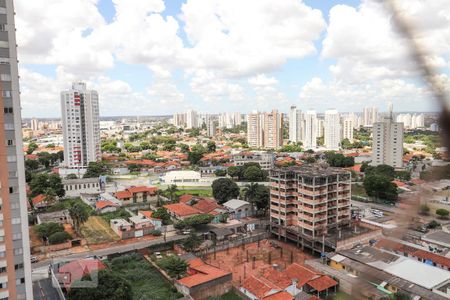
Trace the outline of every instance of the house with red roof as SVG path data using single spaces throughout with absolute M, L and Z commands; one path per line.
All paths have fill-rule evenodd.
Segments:
M 47 196 L 43 194 L 40 194 L 31 199 L 34 208 L 36 209 L 40 209 L 48 207 L 52 205 L 53 205 L 53 201 Z
M 174 218 L 180 220 L 196 215 L 202 214 L 203 213 L 199 210 L 187 204 L 183 203 L 176 203 L 172 204 L 167 204 L 162 207 L 166 208 L 170 215 Z
M 112 212 L 116 211 L 118 206 L 117 204 L 112 202 L 113 201 L 105 200 L 100 200 L 95 203 L 95 208 L 97 212 L 101 214 L 105 213 Z
M 242 286 L 238 289 L 250 299 L 254 300 L 267 299 L 296 299 L 298 298 L 307 299 L 307 293 L 312 297 L 316 295 L 327 295 L 331 292 L 335 292 L 338 283 L 333 279 L 328 276 L 317 272 L 304 266 L 295 263 L 290 265 L 283 271 L 272 268 L 267 268 L 259 277 L 251 276 L 245 279 Z
M 163 224 L 162 225 L 162 220 L 157 218 L 153 217 L 153 211 L 145 211 L 141 210 L 139 211 L 138 212 L 138 216 L 140 216 L 144 217 L 149 220 L 154 225 L 155 229 L 157 229 L 161 228 Z
M 84 276 L 106 269 L 106 265 L 101 262 L 100 260 L 91 258 L 88 258 L 79 260 L 75 261 L 72 261 L 58 268 L 58 272 L 56 275 L 59 283 L 67 290 L 69 290 L 74 282 L 83 278 Z
M 142 203 L 147 202 L 151 200 L 156 200 L 156 192 L 158 189 L 157 187 L 137 186 L 133 186 L 121 191 L 119 191 L 114 194 L 115 198 L 121 201 L 123 205 L 128 205 L 136 203 Z
M 187 276 L 177 280 L 175 284 L 178 288 L 185 296 L 189 296 L 197 300 L 202 300 L 214 297 L 218 297 L 228 292 L 232 289 L 232 273 L 207 264 L 197 257 L 188 261 Z

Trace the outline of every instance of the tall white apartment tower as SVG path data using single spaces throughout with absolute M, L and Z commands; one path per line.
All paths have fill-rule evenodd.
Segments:
M 316 112 L 313 110 L 308 110 L 305 115 L 305 135 L 303 141 L 303 145 L 305 149 L 316 149 L 317 147 L 317 124 L 318 122 Z
M 354 117 L 351 115 L 347 116 L 342 119 L 342 139 L 347 139 L 351 142 L 353 142 L 354 137 L 353 134 L 354 126 L 355 128 L 354 121 Z
M 31 130 L 36 131 L 38 130 L 39 124 L 38 120 L 36 118 L 32 118 L 30 124 Z
M 334 150 L 338 150 L 340 146 L 341 138 L 341 133 L 340 116 L 337 110 L 333 109 L 325 111 L 324 126 L 324 144 L 327 149 Z
M 22 125 L 16 43 L 13 0 L 0 0 L 0 7 L 0 93 L 0 299 L 33 299 L 31 272 L 29 234 L 28 225 L 27 202 L 24 163 L 22 133 Z
M 373 127 L 372 161 L 371 165 L 376 166 L 382 164 L 386 164 L 400 169 L 403 165 L 402 159 L 403 157 L 403 137 L 404 125 L 400 122 L 394 122 L 392 114 L 390 110 L 389 116 L 385 117 L 382 122 L 376 122 Z
M 273 112 L 264 113 L 263 118 L 263 141 L 264 139 L 263 147 L 272 149 L 276 149 L 282 147 L 283 143 L 283 115 L 275 109 L 271 111 Z
M 82 169 L 87 167 L 89 162 L 99 161 L 101 158 L 100 141 L 99 110 L 99 97 L 96 91 L 86 89 L 86 84 L 82 82 L 74 82 L 71 90 L 61 92 L 61 101 L 64 147 L 64 157 L 66 167 L 71 168 Z
M 378 121 L 378 108 L 373 106 L 371 107 L 365 107 L 363 113 L 363 126 L 371 126 L 376 122 Z
M 255 111 L 247 115 L 247 141 L 249 146 L 251 147 L 258 148 L 263 147 L 264 142 L 263 135 L 263 115 L 260 113 Z
M 302 114 L 301 110 L 297 109 L 295 105 L 290 107 L 289 116 L 289 141 L 296 143 L 300 142 L 301 141 L 303 137 L 302 132 Z
M 188 110 L 186 113 L 186 128 L 189 129 L 198 128 L 198 119 L 197 112 L 194 110 Z

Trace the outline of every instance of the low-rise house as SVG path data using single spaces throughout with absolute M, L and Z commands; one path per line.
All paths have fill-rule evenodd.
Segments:
M 142 216 L 148 219 L 152 223 L 155 228 L 155 229 L 159 229 L 163 226 L 162 221 L 161 219 L 155 218 L 153 216 L 153 212 L 151 211 L 138 211 L 138 216 Z
M 124 204 L 122 205 L 128 205 L 138 203 L 142 203 L 157 199 L 156 196 L 157 187 L 137 186 L 133 186 L 124 190 L 116 192 L 114 196 Z
M 175 204 L 170 204 L 164 205 L 164 206 L 172 217 L 179 220 L 182 220 L 188 217 L 190 217 L 196 215 L 202 214 L 202 212 L 195 208 L 191 206 L 184 203 L 173 203 Z
M 201 177 L 215 177 L 215 172 L 219 170 L 222 171 L 222 170 L 226 171 L 228 168 L 229 167 L 221 166 L 209 166 L 205 167 L 199 167 L 199 172 L 200 170 Z
M 197 300 L 202 300 L 215 297 L 218 297 L 228 292 L 232 289 L 232 273 L 220 269 L 205 263 L 199 258 L 188 260 L 189 266 L 187 272 L 187 276 L 176 281 L 176 284 L 179 289 L 185 296 L 189 296 Z
M 335 293 L 338 283 L 328 276 L 320 273 L 296 263 L 290 265 L 283 271 L 273 268 L 266 268 L 259 277 L 251 276 L 244 280 L 243 285 L 238 289 L 250 299 L 254 300 L 267 299 L 296 299 L 307 296 L 305 299 L 309 299 L 313 296 L 327 296 L 331 293 Z
M 250 162 L 258 163 L 261 167 L 261 169 L 265 170 L 269 170 L 274 167 L 274 158 L 275 158 L 273 153 L 260 151 L 245 151 L 233 155 L 232 158 L 232 162 L 233 162 L 235 166 L 242 166 Z
M 238 219 L 249 217 L 253 215 L 253 214 L 251 210 L 251 206 L 249 202 L 237 199 L 233 199 L 224 203 L 223 206 L 224 207 L 228 210 L 230 219 L 235 219 L 240 220 Z
M 100 200 L 95 202 L 95 208 L 97 212 L 101 214 L 111 212 L 113 212 L 117 210 L 118 205 L 108 200 Z
M 79 260 L 75 261 L 72 261 L 59 267 L 56 276 L 60 285 L 61 285 L 67 290 L 69 290 L 74 282 L 83 278 L 84 276 L 106 269 L 106 265 L 101 262 L 100 260 L 91 258 L 88 258 Z
M 46 208 L 52 205 L 53 205 L 54 201 L 51 201 L 51 200 L 48 196 L 43 194 L 40 194 L 32 198 L 33 207 L 36 209 L 41 209 Z
M 65 195 L 69 197 L 77 197 L 81 194 L 86 194 L 101 193 L 100 182 L 98 178 L 80 178 L 78 179 L 63 179 L 62 182 L 65 191 Z
M 73 221 L 68 210 L 66 208 L 66 210 L 51 212 L 45 213 L 41 213 L 37 214 L 36 218 L 38 224 L 52 222 L 60 224 L 69 224 L 73 225 Z
M 155 227 L 151 221 L 141 214 L 136 216 L 130 217 L 128 221 L 123 219 L 113 219 L 110 221 L 110 225 L 113 231 L 122 239 L 126 239 L 145 236 L 150 234 L 154 231 Z

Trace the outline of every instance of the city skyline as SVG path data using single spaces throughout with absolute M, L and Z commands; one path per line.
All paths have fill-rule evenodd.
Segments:
M 67 1 L 48 0 L 40 3 L 18 0 L 16 5 L 21 84 L 24 117 L 58 117 L 59 91 L 73 81 L 84 81 L 100 94 L 100 116 L 166 115 L 191 109 L 203 112 L 239 111 L 247 113 L 255 109 L 266 111 L 276 108 L 285 113 L 292 104 L 304 111 L 312 109 L 321 112 L 333 107 L 342 112 L 356 112 L 367 106 L 374 105 L 381 109 L 387 101 L 393 101 L 399 112 L 404 107 L 413 112 L 425 112 L 438 110 L 414 68 L 389 19 L 389 14 L 375 1 L 328 1 L 322 4 L 315 1 L 288 1 L 277 11 L 268 9 L 269 1 L 250 1 L 244 5 L 234 1 L 213 1 L 203 8 L 200 1 L 194 0 L 164 2 L 160 0 L 137 1 L 109 0 L 94 1 L 83 0 L 80 6 Z M 438 70 L 444 83 L 449 81 L 448 51 L 440 37 L 448 35 L 449 22 L 438 14 L 450 10 L 448 3 L 435 3 L 425 9 L 422 1 L 399 1 L 420 30 L 420 35 L 430 54 L 430 59 Z M 271 21 L 287 15 L 279 26 L 272 26 Z M 36 19 L 47 25 L 42 28 L 33 26 Z M 431 27 L 425 22 L 434 18 L 437 22 Z M 264 23 L 271 28 L 270 34 L 264 28 Z M 377 53 L 374 48 L 387 49 Z M 115 36 L 115 40 L 107 39 L 111 34 Z M 47 9 L 39 9 L 43 3 Z M 71 11 L 70 17 L 65 11 Z

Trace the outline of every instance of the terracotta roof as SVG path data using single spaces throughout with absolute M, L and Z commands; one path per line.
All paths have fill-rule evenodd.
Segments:
M 123 199 L 130 198 L 132 197 L 132 193 L 127 190 L 123 191 L 120 191 L 115 193 L 115 197 L 118 199 L 122 200 Z
M 289 265 L 284 271 L 284 272 L 289 278 L 298 280 L 297 281 L 297 285 L 300 289 L 301 288 L 307 283 L 312 280 L 319 277 L 321 275 L 316 272 L 312 270 L 300 265 L 296 263 L 293 264 Z
M 134 193 L 138 193 L 147 192 L 153 194 L 155 193 L 158 188 L 156 187 L 138 186 L 133 186 L 127 189 L 129 191 L 134 194 Z
M 36 205 L 44 201 L 45 201 L 46 197 L 46 196 L 42 194 L 38 194 L 40 195 L 35 196 L 32 200 L 33 205 Z
M 288 286 L 292 284 L 292 281 L 286 273 L 276 270 L 271 267 L 269 268 L 265 269 L 263 278 L 269 281 L 279 288 L 284 289 L 288 287 Z
M 188 194 L 183 194 L 185 195 L 181 195 L 179 198 L 179 202 L 184 203 L 188 202 L 195 196 Z
M 415 178 L 414 178 L 410 180 L 413 184 L 418 185 L 425 183 L 425 181 L 421 179 Z
M 38 156 L 34 154 L 29 154 L 25 155 L 26 160 L 27 159 L 34 160 L 38 159 Z
M 324 275 L 316 279 L 313 279 L 306 284 L 315 289 L 315 290 L 320 292 L 337 285 L 338 283 L 334 280 L 328 276 Z
M 69 288 L 71 284 L 75 281 L 80 279 L 84 276 L 94 271 L 99 271 L 105 269 L 106 267 L 100 260 L 94 259 L 80 259 L 82 260 L 73 261 L 62 266 L 58 269 L 59 276 L 64 276 L 63 284 L 67 288 Z
M 217 268 L 212 266 L 205 263 L 199 258 L 189 261 L 189 268 L 188 272 L 193 275 L 191 275 L 178 280 L 179 283 L 190 288 L 207 282 L 212 281 L 217 279 L 231 274 L 232 273 Z M 229 279 L 231 280 L 231 275 Z
M 108 200 L 104 201 L 97 201 L 96 204 L 95 203 L 97 209 L 102 209 L 109 206 L 115 207 L 119 206 L 118 205 Z
M 294 299 L 292 295 L 286 291 L 281 291 L 263 298 L 265 300 L 290 300 Z
M 173 204 L 168 204 L 163 206 L 169 211 L 176 215 L 181 217 L 193 215 L 201 214 L 202 212 L 184 203 L 177 203 Z
M 242 286 L 247 290 L 256 296 L 261 299 L 263 299 L 265 295 L 269 292 L 274 289 L 277 289 L 277 287 L 273 285 L 269 282 L 264 281 L 252 275 L 244 280 Z
M 160 219 L 158 218 L 153 217 L 153 211 L 138 211 L 138 215 L 139 213 L 149 219 Z
M 198 199 L 196 204 L 192 205 L 194 208 L 204 213 L 209 213 L 216 209 L 221 208 L 222 208 L 222 206 L 218 204 L 215 200 L 211 199 L 199 198 L 201 199 Z
M 396 184 L 397 187 L 402 187 L 406 185 L 404 182 L 397 180 L 393 180 L 393 183 Z

